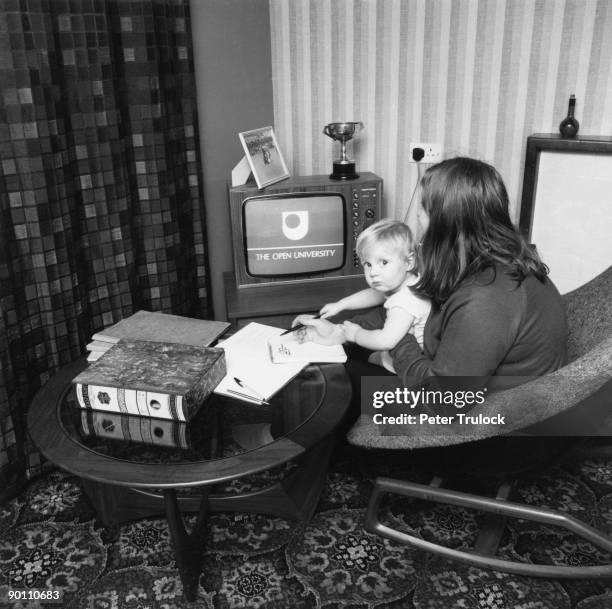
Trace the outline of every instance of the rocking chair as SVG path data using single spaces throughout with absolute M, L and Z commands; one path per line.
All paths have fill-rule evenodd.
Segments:
M 505 518 L 511 517 L 564 528 L 612 554 L 612 538 L 583 522 L 562 512 L 509 501 L 511 483 L 503 482 L 494 498 L 472 493 L 442 488 L 441 476 L 434 476 L 430 486 L 381 476 L 376 479 L 366 514 L 365 527 L 369 532 L 449 558 L 459 560 L 480 567 L 524 575 L 557 578 L 612 578 L 612 564 L 588 566 L 538 565 L 507 560 L 495 557 Z M 538 430 L 555 429 L 554 436 L 571 436 L 576 420 L 585 421 L 584 413 L 588 413 L 588 436 L 612 435 L 612 265 L 590 282 L 563 296 L 568 322 L 568 363 L 559 370 L 516 387 L 489 396 L 483 414 L 513 411 L 513 424 L 503 430 L 515 436 L 525 430 L 537 441 Z M 382 498 L 388 494 L 394 494 L 478 510 L 489 514 L 472 550 L 453 549 L 392 528 L 380 522 L 379 515 Z M 493 437 L 497 428 L 491 425 L 474 426 L 469 442 L 463 437 L 441 439 L 423 434 L 384 436 L 370 418 L 362 415 L 349 432 L 347 438 L 349 443 L 359 448 L 407 450 L 413 455 L 448 450 L 441 443 L 465 444 L 476 448 L 500 441 L 522 440 L 515 437 Z M 611 453 L 609 444 L 603 448 Z M 548 446 L 544 440 L 539 447 Z M 557 437 L 552 440 L 566 440 Z

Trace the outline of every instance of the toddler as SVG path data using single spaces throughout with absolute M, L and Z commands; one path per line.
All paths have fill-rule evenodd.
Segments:
M 346 320 L 343 324 L 346 339 L 374 352 L 368 360 L 395 373 L 389 351 L 409 332 L 413 334 L 422 348 L 423 342 L 423 329 L 431 308 L 430 302 L 414 294 L 410 288 L 418 282 L 412 236 L 409 227 L 402 222 L 390 219 L 383 219 L 371 225 L 360 234 L 356 243 L 356 250 L 364 270 L 366 282 L 370 287 L 335 302 L 324 305 L 320 311 L 321 317 L 326 318 L 337 314 L 343 310 L 351 310 L 383 305 L 386 310 L 386 319 L 382 329 L 366 330 L 352 322 Z

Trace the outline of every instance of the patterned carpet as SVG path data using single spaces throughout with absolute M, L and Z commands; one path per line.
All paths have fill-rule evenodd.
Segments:
M 361 528 L 372 479 L 378 474 L 422 481 L 423 475 L 406 467 L 404 455 L 393 458 L 357 453 L 359 457 L 334 457 L 322 498 L 310 523 L 302 524 L 268 516 L 224 513 L 210 515 L 197 601 L 189 603 L 184 599 L 164 518 L 124 524 L 116 538 L 110 540 L 75 478 L 55 470 L 34 481 L 18 499 L 0 508 L 0 598 L 5 600 L 9 578 L 15 587 L 64 589 L 63 607 L 70 609 L 164 609 L 187 608 L 224 609 L 307 609 L 323 607 L 331 609 L 612 609 L 612 581 L 545 580 L 500 573 L 442 560 L 369 534 Z M 612 459 L 586 460 L 521 479 L 511 497 L 531 504 L 560 509 L 612 533 Z M 526 562 L 561 564 L 599 564 L 612 558 L 568 533 L 518 521 L 508 522 L 498 554 Z M 391 498 L 382 508 L 382 518 L 403 530 L 411 530 L 423 538 L 440 540 L 453 547 L 469 546 L 475 539 L 480 515 L 460 508 L 435 507 L 428 503 Z M 10 609 L 41 607 L 36 603 L 0 603 Z M 261 484 L 261 477 L 239 482 L 242 487 Z

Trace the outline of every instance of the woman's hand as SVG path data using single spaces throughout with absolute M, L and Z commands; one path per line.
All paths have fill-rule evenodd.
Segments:
M 343 327 L 345 336 L 348 341 L 352 342 L 356 342 L 355 338 L 358 331 L 362 329 L 358 324 L 348 321 L 344 321 L 342 325 Z
M 320 317 L 323 319 L 334 316 L 341 312 L 343 309 L 339 302 L 331 302 L 333 303 L 328 303 L 323 306 L 320 310 Z
M 295 332 L 299 343 L 310 341 L 320 344 L 327 345 L 333 345 L 342 344 L 346 341 L 342 325 L 337 325 L 323 319 L 316 319 L 312 316 L 308 315 L 300 315 L 294 320 L 294 324 L 299 323 L 306 327 L 300 329 Z

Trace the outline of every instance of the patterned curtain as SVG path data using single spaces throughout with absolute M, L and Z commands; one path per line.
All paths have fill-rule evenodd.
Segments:
M 188 0 L 0 0 L 0 500 L 19 490 L 23 482 L 41 469 L 41 459 L 27 439 L 26 414 L 30 399 L 58 368 L 79 357 L 93 332 L 141 308 L 205 318 L 210 313 L 204 215 L 197 136 L 195 93 Z

